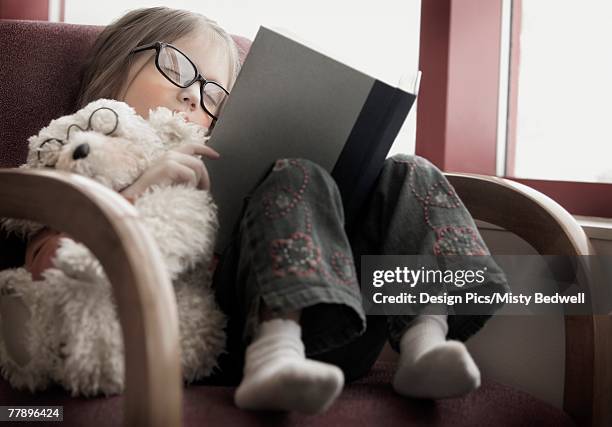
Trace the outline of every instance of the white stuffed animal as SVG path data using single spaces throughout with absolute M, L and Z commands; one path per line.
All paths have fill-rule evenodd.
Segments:
M 53 260 L 54 267 L 43 271 L 43 281 L 34 281 L 25 267 L 0 271 L 0 293 L 20 295 L 32 315 L 24 330 L 30 361 L 22 367 L 13 361 L 0 334 L 0 365 L 3 376 L 16 388 L 26 388 L 32 391 L 44 389 L 51 383 L 59 383 L 74 395 L 116 394 L 122 392 L 124 384 L 124 361 L 123 340 L 111 287 L 98 261 L 85 246 L 68 238 L 63 238 Z M 210 375 L 225 344 L 225 318 L 216 304 L 211 288 L 212 274 L 210 269 L 217 229 L 217 210 L 209 192 L 184 185 L 152 186 L 135 201 L 135 207 L 157 244 L 172 282 L 178 307 L 183 380 L 190 382 Z M 143 119 L 126 103 L 100 98 L 73 114 L 56 119 L 29 140 L 28 162 L 20 168 L 52 167 L 84 175 L 118 191 L 133 183 L 151 164 L 168 150 L 184 143 L 205 143 L 204 129 L 186 121 L 182 115 L 161 107 L 151 112 L 148 120 Z M 41 224 L 19 219 L 0 219 L 0 226 L 27 239 L 43 228 Z

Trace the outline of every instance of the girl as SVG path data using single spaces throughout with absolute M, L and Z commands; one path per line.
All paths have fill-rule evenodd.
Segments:
M 233 241 L 218 260 L 213 285 L 220 306 L 229 317 L 227 353 L 219 359 L 219 371 L 207 381 L 216 384 L 236 385 L 235 402 L 240 408 L 320 412 L 329 407 L 340 393 L 344 383 L 366 375 L 387 339 L 400 356 L 392 387 L 401 395 L 425 398 L 443 398 L 463 395 L 480 386 L 480 372 L 462 342 L 481 328 L 488 316 L 449 316 L 434 313 L 435 307 L 422 307 L 419 316 L 365 316 L 357 275 L 361 254 L 386 254 L 485 255 L 489 253 L 470 216 L 441 172 L 427 161 L 415 156 L 399 155 L 387 159 L 354 231 L 345 232 L 342 204 L 335 182 L 322 167 L 303 159 L 279 159 L 245 201 L 240 223 L 234 231 Z M 86 66 L 77 109 L 98 98 L 113 98 L 127 102 L 144 118 L 152 108 L 162 106 L 185 113 L 188 120 L 211 130 L 222 111 L 224 103 L 240 70 L 239 53 L 233 39 L 213 21 L 195 13 L 165 8 L 135 9 L 105 28 L 96 41 Z M 169 153 L 121 193 L 132 202 L 150 186 L 186 183 L 206 189 L 211 186 L 202 156 L 213 162 L 220 155 L 208 147 L 185 147 Z M 47 229 L 29 242 L 26 265 L 36 279 L 48 266 L 61 234 Z M 507 288 L 504 275 L 489 257 L 469 257 L 467 268 L 488 268 L 488 280 L 480 287 L 486 292 L 503 292 Z M 15 354 L 25 361 L 28 355 Z

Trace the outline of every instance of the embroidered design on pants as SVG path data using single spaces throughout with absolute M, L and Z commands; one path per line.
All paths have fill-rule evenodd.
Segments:
M 431 220 L 431 208 L 456 209 L 461 207 L 461 203 L 455 191 L 445 179 L 439 180 L 428 187 L 425 194 L 420 194 L 416 184 L 416 179 L 418 175 L 417 166 L 424 167 L 431 167 L 425 160 L 419 157 L 410 160 L 392 159 L 396 163 L 402 163 L 407 165 L 408 169 L 407 179 L 412 193 L 423 209 L 423 213 L 426 224 L 435 232 L 436 238 L 432 249 L 435 255 L 488 255 L 488 252 L 476 230 L 472 227 L 463 225 L 459 226 L 451 224 L 442 226 L 434 224 Z
M 262 196 L 262 200 L 265 216 L 269 219 L 278 219 L 283 217 L 295 208 L 303 199 L 304 192 L 310 181 L 310 175 L 306 167 L 301 163 L 294 159 L 278 159 L 272 170 L 275 172 L 282 171 L 290 166 L 294 166 L 300 169 L 302 173 L 302 181 L 297 189 L 294 189 L 289 186 L 277 186 L 268 191 Z
M 311 237 L 305 233 L 297 231 L 291 234 L 290 238 L 284 239 L 276 239 L 271 242 L 270 247 L 273 264 L 272 268 L 275 275 L 278 276 L 292 275 L 301 276 L 307 276 L 311 275 L 317 271 L 317 267 L 320 261 L 320 248 L 314 245 Z
M 436 241 L 434 245 L 434 255 L 488 255 L 487 251 L 480 243 L 480 239 L 473 228 L 465 226 L 461 227 L 455 226 L 443 226 L 435 229 L 436 235 Z

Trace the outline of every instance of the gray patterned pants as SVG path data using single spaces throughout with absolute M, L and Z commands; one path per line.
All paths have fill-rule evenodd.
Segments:
M 361 255 L 387 254 L 484 255 L 489 253 L 471 217 L 442 173 L 428 161 L 418 156 L 397 155 L 387 159 L 357 223 L 347 234 L 341 198 L 334 179 L 318 164 L 302 159 L 280 159 L 245 200 L 241 220 L 234 232 L 232 242 L 222 255 L 215 272 L 214 287 L 218 302 L 229 318 L 227 353 L 220 358 L 220 370 L 207 382 L 234 385 L 241 379 L 244 351 L 257 325 L 261 300 L 272 313 L 282 314 L 302 309 L 302 337 L 309 357 L 338 365 L 342 368 L 348 382 L 365 375 L 376 359 L 386 340 L 397 350 L 400 337 L 414 316 L 366 316 L 362 305 L 358 273 Z M 449 338 L 464 340 L 480 329 L 489 316 L 449 316 Z M 484 263 L 494 280 L 481 284 L 489 287 L 491 292 L 504 292 L 507 288 L 504 274 L 490 257 L 473 257 Z

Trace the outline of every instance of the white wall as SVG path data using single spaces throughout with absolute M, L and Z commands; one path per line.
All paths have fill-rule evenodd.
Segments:
M 197 11 L 215 20 L 230 32 L 253 39 L 260 25 L 284 28 L 317 46 L 346 63 L 378 78 L 396 85 L 403 74 L 410 80 L 414 78 L 418 63 L 421 0 L 380 0 L 376 2 L 361 0 L 346 1 L 312 0 L 305 2 L 274 0 L 263 1 L 245 0 L 175 0 L 170 3 L 166 1 L 106 0 L 103 6 L 93 7 L 91 2 L 66 0 L 65 20 L 72 23 L 106 25 L 127 11 L 138 7 L 167 6 Z M 415 141 L 416 113 L 413 109 L 394 145 L 390 154 L 398 152 L 414 153 Z
M 528 393 L 559 408 L 563 405 L 565 355 L 565 325 L 562 313 L 535 316 L 503 315 L 504 311 L 503 307 L 482 329 L 467 342 L 469 348 L 484 377 L 515 387 Z M 516 235 L 505 230 L 493 230 L 486 227 L 479 227 L 483 238 L 493 254 L 517 254 L 533 255 L 538 254 L 530 245 Z
M 500 313 L 488 322 L 485 328 L 468 341 L 468 346 L 483 374 L 490 379 L 516 387 L 561 409 L 563 404 L 565 357 L 565 320 L 561 313 L 537 316 L 519 316 L 515 315 L 503 316 L 503 308 Z M 536 255 L 536 251 L 522 239 L 510 232 L 485 225 L 478 228 L 492 253 Z M 590 238 L 598 255 L 612 255 L 612 239 L 598 239 Z

